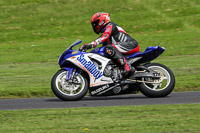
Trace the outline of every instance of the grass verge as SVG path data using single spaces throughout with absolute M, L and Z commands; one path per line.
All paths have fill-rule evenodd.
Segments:
M 111 107 L 84 108 L 57 109 L 28 110 L 2 111 L 0 111 L 0 121 L 1 125 L 0 130 L 1 133 L 24 132 L 24 133 L 33 132 L 41 133 L 46 132 L 50 133 L 61 132 L 74 132 L 72 133 L 89 132 L 93 133 L 96 132 L 111 132 L 115 133 L 126 132 L 132 132 L 139 133 L 143 132 L 148 133 L 170 133 L 174 132 L 179 133 L 186 133 L 190 132 L 194 133 L 198 133 L 200 129 L 200 116 L 199 112 L 200 108 L 200 104 L 181 104 L 179 105 L 163 105 L 141 106 L 133 106 Z

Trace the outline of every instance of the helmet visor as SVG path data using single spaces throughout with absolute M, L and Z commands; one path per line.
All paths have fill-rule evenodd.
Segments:
M 99 34 L 100 29 L 98 28 L 99 20 L 99 19 L 91 23 L 94 31 L 96 34 Z

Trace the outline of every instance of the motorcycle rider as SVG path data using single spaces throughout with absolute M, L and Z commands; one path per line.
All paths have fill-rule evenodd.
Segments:
M 101 32 L 102 34 L 99 38 L 94 41 L 90 42 L 92 43 L 82 45 L 80 49 L 80 50 L 85 49 L 89 49 L 94 48 L 102 43 L 104 47 L 105 46 L 104 52 L 114 61 L 118 63 L 119 63 L 119 65 L 123 67 L 123 71 L 122 73 L 124 77 L 129 77 L 135 70 L 132 68 L 123 55 L 131 54 L 137 52 L 139 52 L 139 47 L 138 42 L 129 35 L 120 27 L 116 24 L 112 22 L 110 22 L 110 14 L 108 13 L 98 12 L 92 16 L 91 21 L 92 26 L 95 33 L 98 34 Z

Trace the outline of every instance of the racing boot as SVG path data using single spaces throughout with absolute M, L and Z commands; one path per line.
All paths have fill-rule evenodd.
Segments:
M 123 72 L 121 73 L 124 78 L 128 78 L 128 77 L 132 76 L 132 74 L 136 71 L 133 69 L 132 68 L 126 60 L 122 54 L 123 53 L 121 53 L 115 48 L 111 45 L 106 45 L 104 51 L 105 49 L 105 52 L 108 56 L 109 57 L 114 61 L 118 63 L 122 68 L 123 66 Z
M 127 78 L 131 76 L 135 73 L 135 68 L 134 70 L 124 57 L 123 58 L 118 60 L 118 62 L 119 62 L 122 67 L 123 65 L 123 71 L 121 73 L 125 79 L 126 78 Z

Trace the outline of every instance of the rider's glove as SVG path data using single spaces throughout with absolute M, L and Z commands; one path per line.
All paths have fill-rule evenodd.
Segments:
M 92 46 L 92 48 L 95 48 L 97 46 L 97 42 L 95 41 L 94 41 L 90 43 Z
M 85 43 L 85 44 L 81 46 L 79 50 L 81 51 L 85 50 L 85 51 L 94 47 L 92 46 L 94 45 L 90 44 Z

